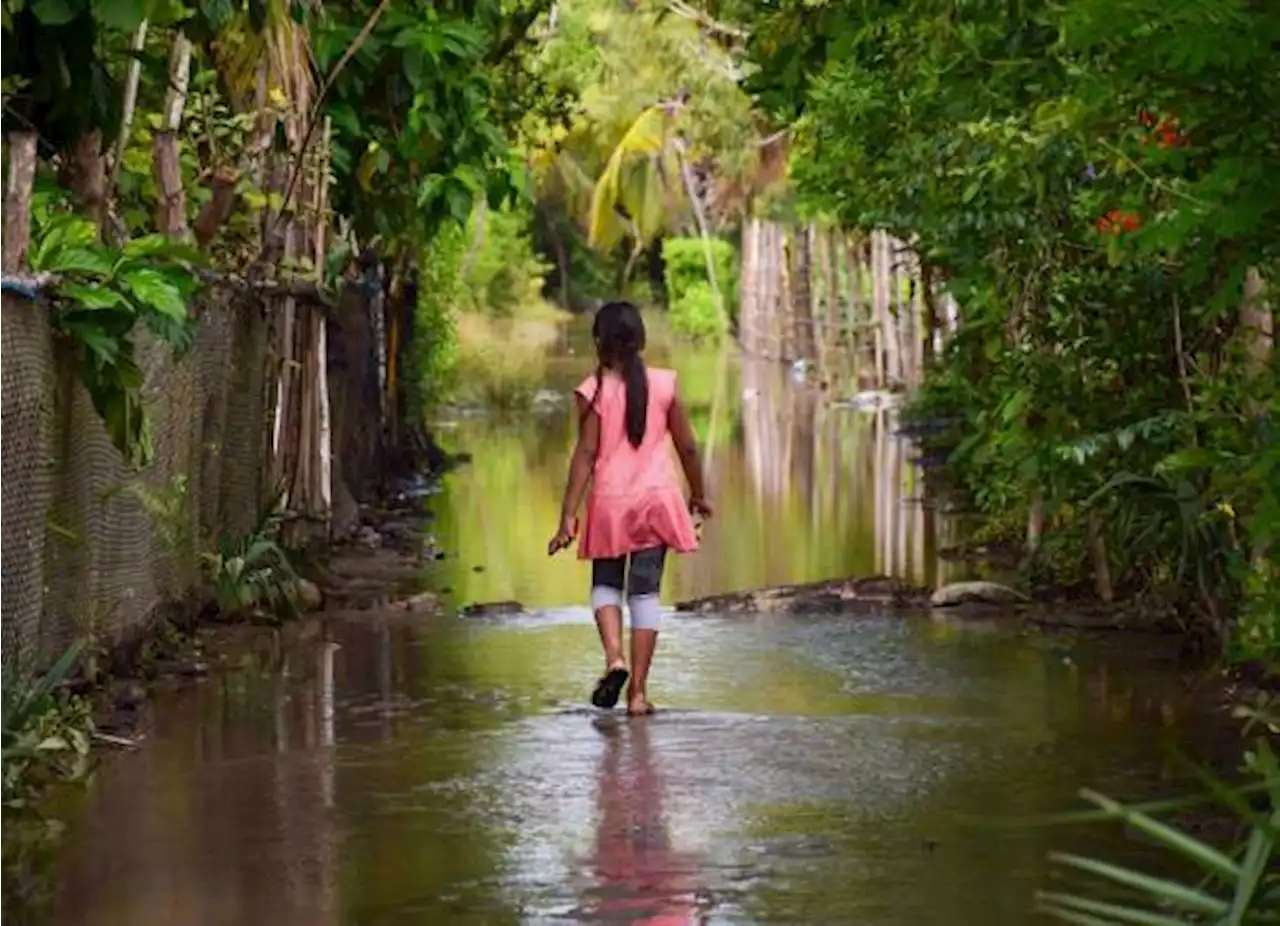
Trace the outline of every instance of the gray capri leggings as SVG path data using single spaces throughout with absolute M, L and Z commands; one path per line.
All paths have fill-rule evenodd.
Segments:
M 661 609 L 659 595 L 667 549 L 660 546 L 635 552 L 628 556 L 592 560 L 592 606 L 595 610 L 609 606 L 622 607 L 624 588 L 633 629 L 657 630 L 661 623 Z

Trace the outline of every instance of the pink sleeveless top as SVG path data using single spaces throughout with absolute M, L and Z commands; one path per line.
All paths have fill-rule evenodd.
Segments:
M 593 407 L 600 417 L 600 439 L 579 551 L 580 559 L 612 558 L 661 545 L 677 552 L 693 552 L 699 544 L 673 462 L 667 416 L 676 395 L 676 372 L 666 369 L 647 369 L 648 399 L 645 436 L 637 449 L 627 439 L 625 424 L 625 383 L 617 375 L 607 372 L 602 376 L 600 394 Z M 598 381 L 593 373 L 575 391 L 590 405 L 595 395 Z

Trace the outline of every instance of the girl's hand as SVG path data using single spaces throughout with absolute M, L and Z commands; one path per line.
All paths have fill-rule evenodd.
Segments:
M 559 528 L 548 544 L 548 555 L 553 556 L 570 545 L 576 536 L 578 525 L 576 518 L 562 518 Z
M 703 498 L 695 496 L 689 499 L 688 506 L 690 513 L 705 520 L 710 519 L 713 515 L 713 510 L 707 501 Z

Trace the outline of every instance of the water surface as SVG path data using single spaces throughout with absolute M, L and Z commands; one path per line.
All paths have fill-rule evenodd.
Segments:
M 859 924 L 863 926 L 986 926 L 1027 923 L 1051 846 L 1132 853 L 1115 830 L 1075 832 L 1009 824 L 1068 807 L 1081 784 L 1131 798 L 1172 791 L 1187 781 L 1174 751 L 1195 746 L 1214 726 L 1195 720 L 1182 677 L 1144 658 L 1152 642 L 1129 637 L 1108 648 L 1034 636 L 1004 624 L 915 615 L 748 617 L 672 616 L 664 630 L 652 684 L 660 714 L 633 720 L 584 707 L 601 659 L 585 600 L 587 569 L 567 556 L 548 562 L 544 543 L 554 527 L 572 438 L 570 415 L 552 394 L 539 414 L 461 416 L 445 439 L 475 456 L 436 499 L 438 539 L 454 554 L 433 569 L 456 601 L 516 598 L 531 606 L 528 617 L 487 620 L 364 614 L 308 623 L 263 638 L 246 667 L 158 700 L 145 748 L 105 764 L 69 826 L 49 923 L 113 926 L 154 923 L 275 926 L 564 923 Z M 892 573 L 924 584 L 940 578 L 935 518 L 916 502 L 917 478 L 887 416 L 834 408 L 776 371 L 656 349 L 654 361 L 674 363 L 707 453 L 717 515 L 700 554 L 674 563 L 668 597 L 851 574 Z M 589 370 L 579 330 L 548 361 L 548 389 L 561 395 Z
M 636 721 L 582 706 L 599 659 L 587 611 L 567 609 L 510 621 L 338 619 L 249 669 L 162 701 L 147 748 L 104 767 L 68 837 L 56 922 L 84 924 L 351 924 L 632 922 L 938 924 L 1029 924 L 1032 890 L 1043 880 L 1045 851 L 1079 844 L 1081 833 L 997 825 L 1065 807 L 1081 782 L 1124 794 L 1150 794 L 1184 779 L 1172 757 L 1183 700 L 1168 675 L 1058 644 L 917 618 L 673 618 L 664 634 L 653 694 L 665 711 Z

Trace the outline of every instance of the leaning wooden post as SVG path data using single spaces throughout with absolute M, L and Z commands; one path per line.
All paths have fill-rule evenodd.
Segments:
M 175 37 L 171 51 L 169 71 L 170 88 L 165 99 L 160 131 L 156 133 L 153 145 L 153 169 L 159 192 L 156 210 L 156 224 L 162 233 L 176 240 L 185 238 L 187 231 L 185 190 L 182 179 L 179 146 L 177 134 L 181 123 L 189 79 L 191 43 L 180 31 Z
M 8 135 L 9 155 L 9 169 L 4 198 L 3 227 L 3 271 L 8 274 L 18 273 L 25 265 L 30 241 L 30 210 L 36 166 L 38 136 L 33 132 L 13 132 Z

